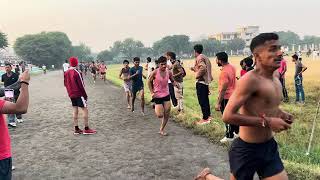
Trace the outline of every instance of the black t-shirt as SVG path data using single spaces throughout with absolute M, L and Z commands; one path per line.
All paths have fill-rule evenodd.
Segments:
M 11 76 L 9 78 L 6 72 L 4 75 L 3 73 L 2 78 L 2 82 L 4 82 L 4 87 L 6 87 L 13 84 L 18 81 L 19 77 L 16 73 L 12 72 Z

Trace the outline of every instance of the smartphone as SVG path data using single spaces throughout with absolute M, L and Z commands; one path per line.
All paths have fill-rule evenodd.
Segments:
M 5 89 L 4 91 L 5 93 L 5 97 L 8 98 L 13 98 L 14 96 L 14 90 L 12 89 Z
M 5 96 L 5 100 L 7 101 L 14 102 L 14 90 L 12 89 L 6 89 L 4 90 Z

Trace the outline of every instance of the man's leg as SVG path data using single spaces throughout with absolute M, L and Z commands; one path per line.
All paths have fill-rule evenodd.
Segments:
M 177 100 L 175 96 L 174 89 L 174 87 L 172 83 L 168 83 L 170 96 L 173 106 L 176 107 L 177 105 Z
M 283 84 L 282 83 L 283 87 L 283 91 L 284 99 L 285 101 L 289 101 L 288 93 L 286 89 L 285 82 L 285 78 L 282 78 Z
M 301 79 L 300 91 L 301 95 L 301 100 L 304 104 L 305 100 L 305 95 L 303 86 L 302 81 Z
M 79 129 L 78 128 L 78 107 L 74 106 L 73 107 L 73 119 L 75 130 Z
M 88 108 L 87 107 L 83 107 L 82 109 L 81 107 L 83 114 L 84 124 L 85 128 L 88 128 L 89 127 L 88 118 Z
M 141 91 L 140 89 L 141 97 L 141 109 L 143 116 L 144 114 L 144 107 L 145 103 L 144 94 L 144 89 L 142 89 Z
M 8 124 L 13 127 L 16 127 L 16 118 L 15 114 L 7 114 Z
M 299 98 L 300 94 L 299 89 L 299 85 L 295 84 L 296 98 L 296 102 L 299 102 Z
M 207 85 L 203 85 L 203 89 L 204 93 L 202 93 L 203 99 L 204 105 L 203 103 L 205 111 L 203 112 L 205 112 L 204 117 L 206 119 L 208 119 L 211 114 L 210 110 L 209 95 L 209 86 Z
M 0 160 L 0 179 L 3 180 L 11 180 L 12 178 L 12 159 L 11 157 L 9 158 L 5 158 L 7 159 Z
M 262 179 L 265 180 L 288 180 L 288 178 L 287 174 L 285 170 L 284 170 L 278 174 L 275 175 L 270 177 L 264 178 Z
M 168 121 L 170 115 L 171 105 L 170 101 L 167 101 L 163 102 L 163 118 L 161 123 L 160 132 L 161 135 L 166 135 L 166 133 L 164 133 L 164 129 Z
M 134 112 L 134 106 L 137 92 L 136 92 L 134 89 L 132 93 L 131 106 L 131 111 Z
M 205 117 L 205 109 L 203 99 L 203 93 L 206 93 L 203 91 L 202 84 L 200 83 L 196 83 L 196 88 L 197 94 L 199 105 L 200 105 L 203 116 L 203 119 L 206 120 Z M 208 118 L 207 116 L 206 118 Z
M 128 107 L 130 109 L 131 108 L 130 101 L 130 91 L 126 91 L 126 95 Z

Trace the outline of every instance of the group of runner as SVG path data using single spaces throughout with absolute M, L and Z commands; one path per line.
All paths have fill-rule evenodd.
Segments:
M 279 108 L 280 103 L 283 98 L 281 84 L 276 70 L 280 67 L 282 56 L 281 48 L 278 35 L 271 33 L 262 33 L 253 39 L 250 47 L 253 55 L 242 62 L 243 70 L 241 73 L 241 78 L 237 78 L 235 68 L 228 61 L 228 55 L 223 52 L 217 54 L 216 61 L 217 65 L 222 68 L 219 77 L 219 95 L 215 110 L 222 112 L 222 118 L 226 125 L 226 138 L 232 138 L 233 142 L 229 152 L 229 158 L 231 173 L 230 179 L 246 180 L 253 179 L 255 172 L 262 179 L 288 179 L 282 162 L 279 155 L 277 144 L 273 137 L 275 131 L 277 133 L 290 129 L 293 122 L 293 116 Z M 159 133 L 162 135 L 168 135 L 163 131 L 168 121 L 171 107 L 170 92 L 168 82 L 170 80 L 173 86 L 177 86 L 177 82 L 173 79 L 173 75 L 168 65 L 168 58 L 162 55 L 156 62 L 156 66 L 148 75 L 148 87 L 152 96 L 152 100 L 155 104 L 155 113 L 157 117 L 162 119 Z M 195 72 L 197 96 L 203 113 L 203 118 L 196 123 L 200 125 L 210 123 L 211 119 L 209 100 L 209 85 L 212 80 L 211 67 L 210 61 L 202 54 L 203 46 L 199 44 L 194 46 L 194 50 L 196 58 L 195 65 L 190 69 Z M 124 86 L 127 96 L 128 107 L 134 112 L 134 103 L 137 92 L 141 92 L 141 107 L 143 115 L 144 113 L 144 87 L 142 79 L 147 77 L 143 75 L 143 68 L 139 65 L 141 60 L 137 57 L 133 59 L 134 66 L 130 69 L 128 60 L 123 61 L 125 67 L 121 69 L 119 77 L 124 80 Z M 211 172 L 209 168 L 206 168 L 195 178 L 199 180 L 217 180 L 222 178 L 214 176 Z M 239 80 L 236 87 L 236 79 L 240 79 Z M 253 57 L 256 63 L 253 66 Z
M 244 180 L 253 179 L 255 173 L 257 173 L 261 179 L 279 179 L 284 180 L 288 179 L 282 162 L 279 155 L 277 144 L 273 137 L 274 133 L 278 133 L 290 129 L 293 122 L 293 116 L 279 108 L 280 103 L 282 99 L 282 87 L 276 70 L 280 67 L 282 56 L 281 48 L 278 35 L 274 33 L 263 33 L 253 38 L 250 46 L 255 62 L 255 70 L 251 67 L 246 67 L 245 72 L 235 86 L 236 77 L 234 67 L 228 63 L 228 57 L 226 53 L 222 52 L 217 54 L 216 61 L 217 65 L 222 68 L 219 78 L 219 96 L 215 109 L 222 112 L 222 119 L 227 125 L 227 129 L 233 126 L 234 131 L 239 131 L 238 138 L 234 138 L 229 153 L 229 158 L 231 174 L 230 179 Z M 148 78 L 147 82 L 155 107 L 155 114 L 162 120 L 159 131 L 159 134 L 163 136 L 168 135 L 164 130 L 168 121 L 171 108 L 169 81 L 175 87 L 179 86 L 168 63 L 168 53 L 158 58 L 155 67 L 150 72 L 148 77 L 143 74 L 143 68 L 140 64 L 140 57 L 133 58 L 133 62 L 134 66 L 130 68 L 128 59 L 123 61 L 124 66 L 120 72 L 119 77 L 123 79 L 126 96 L 129 110 L 130 108 L 133 113 L 135 109 L 134 103 L 139 92 L 141 99 L 141 112 L 144 116 L 144 89 L 143 78 Z M 195 72 L 196 82 L 196 88 L 198 99 L 203 115 L 203 119 L 199 120 L 197 124 L 207 124 L 211 121 L 210 116 L 209 93 L 209 85 L 212 80 L 211 67 L 210 61 L 202 54 L 203 46 L 199 44 L 194 46 L 194 51 L 196 58 L 195 65 L 190 69 Z M 74 109 L 73 113 L 75 130 L 74 134 L 93 134 L 97 132 L 89 128 L 87 113 L 84 117 L 85 129 L 82 131 L 78 126 L 78 107 L 87 112 L 86 103 L 87 96 L 84 89 L 83 78 L 76 68 L 78 64 L 76 58 L 71 58 L 70 61 L 71 68 L 65 74 L 65 84 Z M 221 178 L 214 176 L 207 167 L 195 178 L 199 180 L 216 180 Z M 251 62 L 247 60 L 245 64 L 248 66 Z M 91 67 L 96 66 L 92 62 Z

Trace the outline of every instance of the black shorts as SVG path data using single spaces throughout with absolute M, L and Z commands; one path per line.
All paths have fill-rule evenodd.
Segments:
M 164 104 L 164 102 L 169 101 L 170 101 L 170 95 L 167 95 L 167 96 L 160 98 L 153 98 L 151 102 L 154 102 L 156 104 Z
M 77 107 L 87 107 L 87 102 L 84 97 L 78 97 L 76 98 L 71 98 L 72 106 Z
M 133 84 L 132 85 L 132 91 L 133 95 L 135 95 L 140 91 L 144 89 L 144 85 L 143 84 L 138 86 L 137 86 Z
M 7 159 L 0 160 L 0 180 L 11 180 L 12 176 L 12 159 L 11 157 L 9 158 L 5 158 Z
M 273 176 L 283 171 L 284 167 L 279 155 L 277 143 L 273 138 L 264 143 L 248 143 L 238 138 L 233 141 L 229 153 L 229 160 L 231 173 L 234 175 L 237 180 L 246 180 L 253 179 L 255 173 L 256 171 L 260 178 L 265 178 Z
M 91 73 L 95 75 L 96 73 L 96 71 L 92 70 Z
M 101 75 L 105 75 L 107 73 L 105 72 L 101 72 Z

